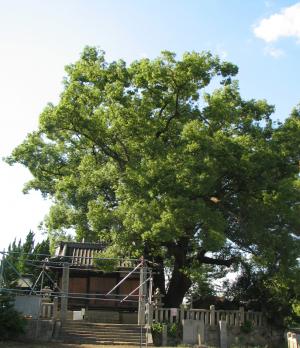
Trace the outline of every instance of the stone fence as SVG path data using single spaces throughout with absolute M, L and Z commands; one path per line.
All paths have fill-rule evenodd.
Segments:
M 46 302 L 42 301 L 40 309 L 40 318 L 43 319 L 57 319 L 58 307 L 58 299 L 54 297 L 53 302 Z
M 288 348 L 299 348 L 300 346 L 300 329 L 294 329 L 296 330 L 291 330 L 288 332 L 287 333 L 287 338 Z
M 175 308 L 168 308 L 154 307 L 153 309 L 149 306 L 147 310 L 149 314 L 149 320 L 151 323 L 151 315 L 152 317 L 152 321 L 164 323 L 171 323 L 182 322 L 182 320 L 194 320 L 203 322 L 206 325 L 213 326 L 218 325 L 219 321 L 224 321 L 229 326 L 234 326 L 238 327 L 247 321 L 251 322 L 251 327 L 262 327 L 264 324 L 264 320 L 262 312 L 244 311 L 244 307 L 240 307 L 239 310 L 216 310 L 214 305 L 210 306 L 210 310 L 202 309 L 190 309 L 182 305 L 179 309 Z

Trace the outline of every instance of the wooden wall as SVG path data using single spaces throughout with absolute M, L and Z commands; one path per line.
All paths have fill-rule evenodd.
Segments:
M 116 309 L 120 308 L 125 309 L 134 309 L 138 307 L 137 303 L 128 301 L 122 303 L 112 300 L 112 297 L 105 298 L 105 294 L 109 292 L 120 280 L 120 277 L 115 275 L 104 275 L 102 274 L 98 276 L 93 275 L 73 274 L 75 275 L 70 274 L 69 283 L 69 309 L 88 308 L 92 309 L 93 308 L 107 308 Z M 121 299 L 127 295 L 139 285 L 139 279 L 133 278 L 129 278 L 116 289 L 113 294 L 123 295 L 125 296 L 116 296 L 115 299 Z M 137 301 L 139 299 L 134 296 L 130 296 L 129 300 Z M 91 299 L 85 299 L 80 297 L 86 297 L 86 294 L 90 294 Z M 61 288 L 61 277 L 59 277 L 59 283 Z M 99 296 L 95 296 L 96 293 Z M 94 297 L 96 297 L 102 298 L 100 299 Z M 136 294 L 138 294 L 137 290 Z

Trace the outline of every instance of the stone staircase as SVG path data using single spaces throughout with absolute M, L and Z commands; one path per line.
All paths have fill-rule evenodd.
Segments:
M 142 340 L 141 339 L 141 330 L 140 326 L 131 324 L 94 323 L 83 321 L 67 321 L 61 327 L 59 340 L 68 343 L 104 345 L 106 344 L 115 345 L 134 345 L 138 346 L 142 343 L 142 345 L 146 345 L 146 329 L 142 327 Z

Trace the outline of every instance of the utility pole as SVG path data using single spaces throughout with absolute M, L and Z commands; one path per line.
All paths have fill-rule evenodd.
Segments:
M 61 303 L 61 321 L 64 322 L 67 320 L 68 301 L 69 283 L 69 263 L 65 262 L 63 265 L 62 284 Z
M 147 274 L 147 267 L 145 263 L 143 256 L 141 259 L 140 274 L 140 279 L 139 298 L 138 317 L 138 325 L 144 325 L 145 323 L 145 311 L 147 288 L 147 284 L 146 280 Z

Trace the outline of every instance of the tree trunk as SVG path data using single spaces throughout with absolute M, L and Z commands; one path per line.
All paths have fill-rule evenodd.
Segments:
M 164 295 L 166 294 L 165 283 L 164 263 L 162 258 L 160 257 L 156 257 L 154 260 L 154 261 L 157 266 L 153 267 L 153 276 L 154 292 L 157 288 L 159 289 L 161 294 Z
M 154 268 L 154 290 L 159 287 L 160 293 L 164 295 L 163 301 L 165 308 L 178 308 L 182 303 L 185 296 L 192 284 L 192 282 L 190 278 L 182 272 L 183 268 L 188 268 L 191 263 L 192 259 L 187 258 L 187 255 L 189 247 L 189 238 L 183 238 L 176 243 L 171 242 L 166 244 L 168 251 L 168 257 L 174 259 L 172 275 L 166 291 L 164 268 L 164 259 L 161 257 L 156 257 L 155 262 L 158 266 Z M 231 257 L 230 259 L 216 258 L 205 256 L 206 250 L 199 249 L 198 255 L 193 258 L 198 261 L 199 264 L 205 264 L 225 266 L 228 267 L 239 260 L 235 257 Z
M 174 267 L 166 296 L 165 296 L 163 300 L 165 308 L 177 308 L 181 305 L 185 295 L 189 289 L 192 283 L 189 277 L 188 277 L 183 273 L 180 271 L 180 267 L 178 263 L 174 262 Z

